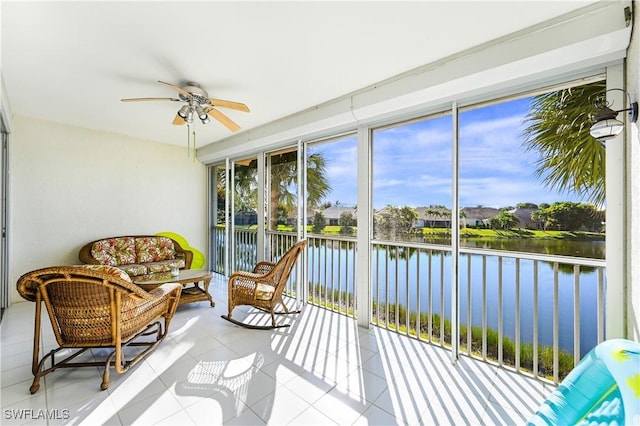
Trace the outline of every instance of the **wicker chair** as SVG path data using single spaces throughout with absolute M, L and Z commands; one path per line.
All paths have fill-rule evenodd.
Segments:
M 17 290 L 23 298 L 36 303 L 32 371 L 35 377 L 29 391 L 33 394 L 38 391 L 40 378 L 59 368 L 87 367 L 104 366 L 101 390 L 108 389 L 110 366 L 114 366 L 116 373 L 124 373 L 157 346 L 165 337 L 179 301 L 182 286 L 178 284 L 165 284 L 148 293 L 131 282 L 125 274 L 116 268 L 96 265 L 50 267 L 33 271 L 21 276 L 17 283 Z M 42 308 L 44 302 L 59 347 L 45 354 L 39 362 Z M 91 348 L 114 348 L 104 361 L 71 362 L 80 355 Z M 131 360 L 126 360 L 123 352 L 124 347 L 141 347 L 131 351 L 137 353 Z M 56 354 L 63 349 L 64 359 L 56 361 Z M 148 338 L 136 339 L 140 336 L 153 336 Z M 160 322 L 160 318 L 164 318 L 164 328 Z M 50 359 L 50 367 L 45 366 Z
M 270 329 L 289 326 L 289 324 L 276 326 L 275 314 L 299 313 L 300 311 L 290 312 L 282 299 L 282 294 L 296 261 L 306 245 L 307 240 L 301 240 L 289 249 L 280 259 L 277 263 L 265 261 L 259 262 L 254 268 L 252 272 L 237 271 L 231 275 L 228 285 L 228 315 L 222 315 L 223 318 L 243 327 L 257 329 Z M 232 312 L 234 308 L 241 305 L 248 305 L 270 313 L 271 317 L 271 326 L 261 326 L 248 324 L 232 319 Z M 284 312 L 276 312 L 275 309 L 278 304 L 282 305 Z

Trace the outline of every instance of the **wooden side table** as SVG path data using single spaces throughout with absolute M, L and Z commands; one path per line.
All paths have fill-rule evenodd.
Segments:
M 208 290 L 212 277 L 212 272 L 204 270 L 180 270 L 179 276 L 172 276 L 170 272 L 166 272 L 156 273 L 132 277 L 132 281 L 146 291 L 152 290 L 162 284 L 170 282 L 179 283 L 183 285 L 182 293 L 180 297 L 179 305 L 202 301 L 209 301 L 213 308 L 215 304 Z

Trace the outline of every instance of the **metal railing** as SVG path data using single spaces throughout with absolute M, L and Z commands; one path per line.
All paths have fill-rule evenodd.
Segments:
M 247 271 L 251 271 L 257 262 L 257 230 L 253 229 L 235 228 L 234 232 L 233 261 L 230 272 L 240 270 Z M 212 245 L 214 252 L 212 255 L 212 270 L 217 273 L 226 274 L 224 264 L 225 248 L 227 245 L 227 238 L 226 229 L 223 225 L 219 225 L 212 228 Z
M 258 260 L 257 247 L 257 229 L 240 229 L 236 228 L 234 234 L 234 244 L 233 248 L 234 252 L 233 261 L 234 259 L 233 270 L 236 271 L 252 271 Z
M 604 316 L 605 260 L 481 249 L 461 248 L 458 260 L 459 275 L 458 300 L 460 349 L 468 355 L 557 383 L 576 365 L 583 355 L 604 339 Z M 381 242 L 372 244 L 372 294 L 373 298 L 372 323 L 421 340 L 447 347 L 451 341 L 451 251 L 449 247 L 421 244 Z
M 307 256 L 307 268 L 308 302 L 325 308 L 351 316 L 355 315 L 356 304 L 355 289 L 357 267 L 355 267 L 356 251 L 356 242 L 355 238 L 333 236 L 329 237 L 313 235 L 308 237 Z
M 604 338 L 604 301 L 606 264 L 604 260 L 461 247 L 458 259 L 458 303 L 460 351 L 467 355 L 557 384 L 585 354 Z M 371 245 L 371 278 L 372 314 L 371 323 L 428 343 L 449 347 L 451 342 L 452 297 L 451 280 L 451 249 L 447 246 L 416 243 L 373 241 Z M 357 274 L 356 262 L 357 246 L 355 238 L 337 236 L 309 235 L 306 254 L 307 302 L 346 315 L 355 316 L 357 304 L 355 286 Z M 236 265 L 254 264 L 256 246 L 249 250 L 256 231 L 236 230 L 236 241 L 243 245 L 242 251 L 236 248 Z M 271 260 L 276 260 L 298 239 L 295 233 L 270 232 L 267 237 Z M 295 276 L 293 273 L 285 293 L 296 298 Z M 253 232 L 250 237 L 243 234 Z

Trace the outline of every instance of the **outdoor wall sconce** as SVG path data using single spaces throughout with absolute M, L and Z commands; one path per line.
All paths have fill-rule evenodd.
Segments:
M 638 117 L 638 102 L 631 103 L 631 99 L 628 93 L 621 89 L 611 89 L 606 91 L 604 95 L 595 102 L 596 106 L 599 110 L 594 117 L 594 123 L 590 129 L 591 136 L 602 142 L 613 138 L 619 135 L 624 130 L 624 123 L 616 119 L 619 112 L 628 111 L 629 119 L 630 124 L 636 122 Z M 616 111 L 609 108 L 609 104 L 606 100 L 606 92 L 611 90 L 620 90 L 626 94 L 629 102 L 629 108 Z

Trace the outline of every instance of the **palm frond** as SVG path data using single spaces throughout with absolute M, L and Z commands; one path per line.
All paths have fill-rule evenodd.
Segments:
M 535 151 L 540 155 L 536 163 L 536 173 L 546 187 L 563 192 L 571 192 L 588 201 L 598 205 L 603 205 L 605 201 L 605 147 L 590 135 L 589 131 L 596 109 L 593 101 L 598 96 L 604 94 L 605 82 L 601 81 L 582 86 L 570 88 L 535 96 L 532 102 L 530 112 L 525 118 L 526 127 L 523 133 L 523 145 L 527 151 Z

